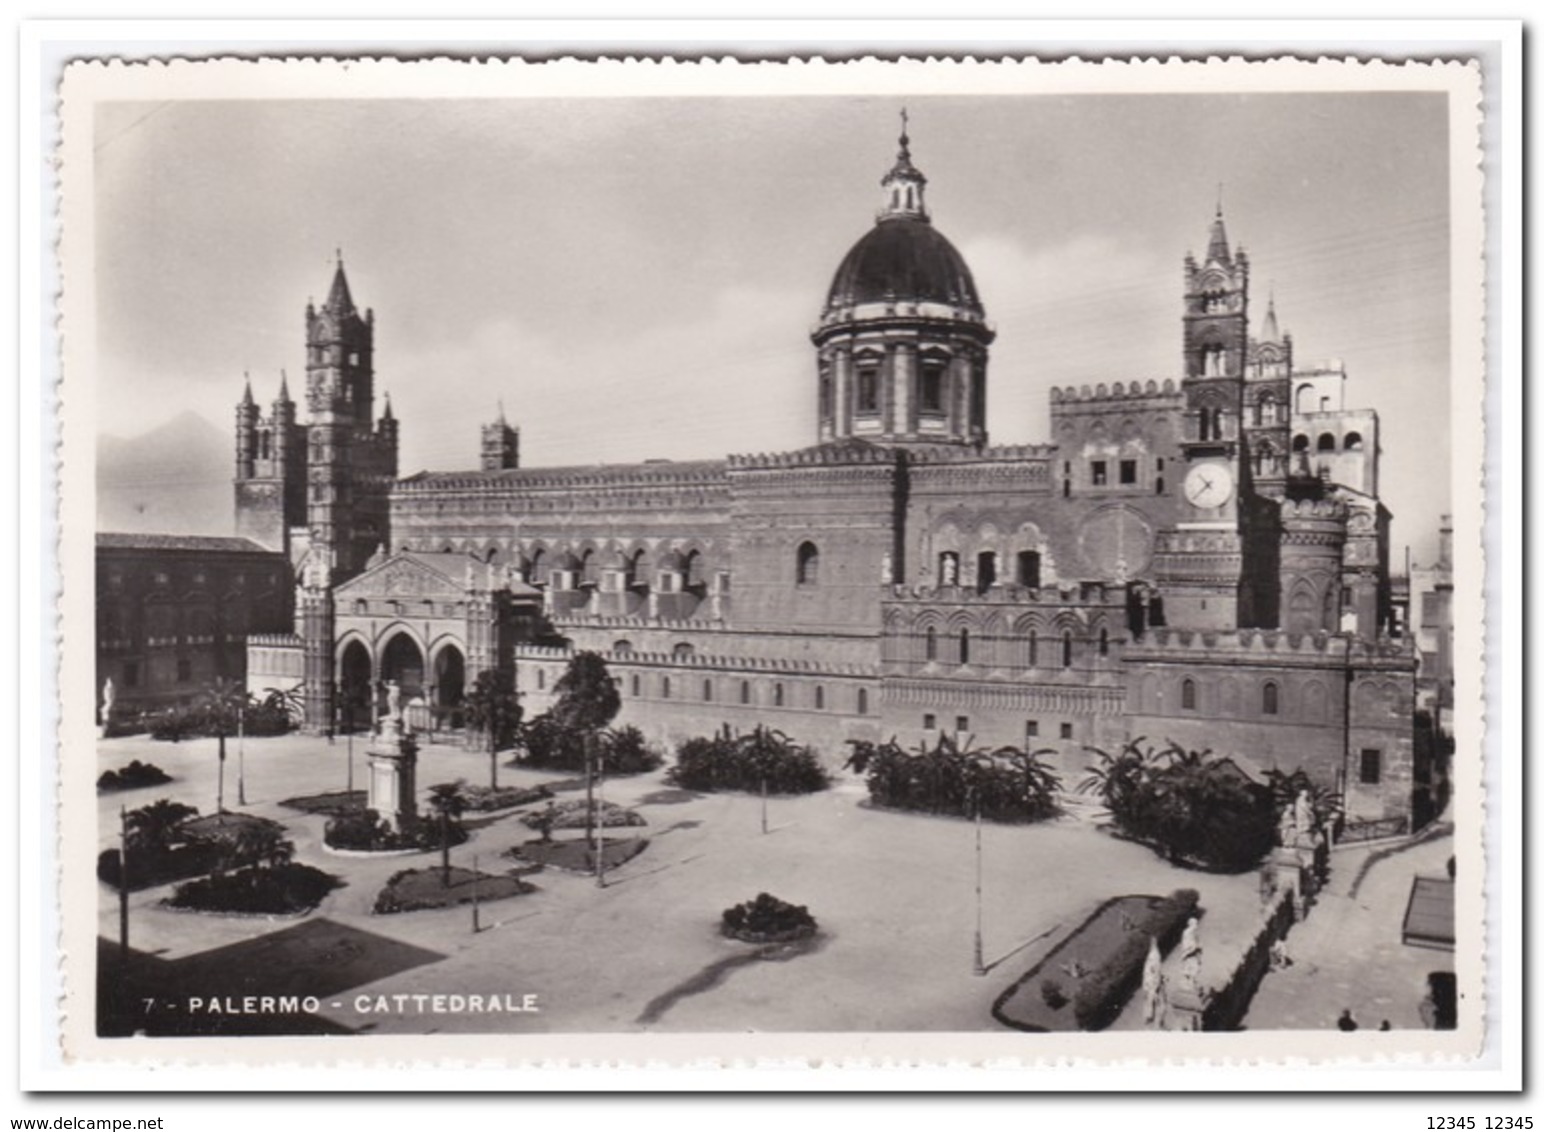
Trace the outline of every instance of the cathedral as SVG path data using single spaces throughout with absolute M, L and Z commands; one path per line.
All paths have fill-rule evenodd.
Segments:
M 372 311 L 357 308 L 340 259 L 324 305 L 306 308 L 306 422 L 284 386 L 265 418 L 247 389 L 236 411 L 237 533 L 288 556 L 295 572 L 294 632 L 248 637 L 249 686 L 302 685 L 308 729 L 367 726 L 378 713 L 381 682 L 396 679 L 415 727 L 455 726 L 463 690 L 487 667 L 513 671 L 529 717 L 550 705 L 553 687 L 575 650 L 601 653 L 622 692 L 620 719 L 663 741 L 766 722 L 839 762 L 848 739 L 934 741 L 940 733 L 1043 752 L 1071 784 L 1092 756 L 1138 738 L 1226 754 L 1248 772 L 1301 769 L 1343 794 L 1353 818 L 1408 820 L 1425 764 L 1415 722 L 1415 653 L 1392 630 L 1388 512 L 1378 497 L 1378 414 L 1347 407 L 1346 373 L 1338 363 L 1301 365 L 1271 303 L 1252 323 L 1249 256 L 1230 241 L 1219 206 L 1201 254 L 1183 259 L 1182 358 L 1176 378 L 1050 389 L 1051 435 L 1046 444 L 992 446 L 986 429 L 992 331 L 968 264 L 933 222 L 904 131 L 875 222 L 838 264 L 812 336 L 813 444 L 795 451 L 625 465 L 522 468 L 518 432 L 501 415 L 481 428 L 478 467 L 398 477 L 398 424 L 387 402 L 375 417 Z

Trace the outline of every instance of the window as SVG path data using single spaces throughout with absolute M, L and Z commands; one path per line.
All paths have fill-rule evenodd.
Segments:
M 821 418 L 829 418 L 832 414 L 832 385 L 831 378 L 828 373 L 822 372 L 819 379 L 818 410 Z
M 536 673 L 537 690 L 543 690 L 545 686 L 545 674 L 544 670 L 538 669 Z
M 704 679 L 702 687 L 702 698 L 703 702 L 711 702 L 713 698 L 713 690 L 711 680 Z
M 816 686 L 814 693 L 814 705 L 816 710 L 824 710 L 825 704 L 824 690 L 822 686 Z
M 954 586 L 958 584 L 959 566 L 959 557 L 957 553 L 952 551 L 946 551 L 939 555 L 939 573 L 940 585 L 947 586 Z
M 819 570 L 819 555 L 817 547 L 811 541 L 805 541 L 798 547 L 796 559 L 796 581 L 798 585 L 810 586 L 818 584 Z
M 1381 749 L 1362 749 L 1360 760 L 1360 782 L 1365 785 L 1378 785 L 1381 780 Z
M 965 716 L 957 716 L 955 722 L 955 730 L 958 732 L 969 732 L 969 718 Z
M 1107 629 L 1101 627 L 1099 638 L 1098 650 L 1101 657 L 1107 656 L 1109 651 L 1109 634 Z
M 920 412 L 939 415 L 944 412 L 944 377 L 943 366 L 936 364 L 926 364 L 922 370 L 920 388 Z
M 856 411 L 861 414 L 877 414 L 879 409 L 879 375 L 877 370 L 870 368 L 859 369 L 857 376 L 857 400 Z
M 970 638 L 968 629 L 961 629 L 959 633 L 959 664 L 968 664 L 970 659 Z
M 1064 630 L 1062 636 L 1062 667 L 1067 668 L 1072 666 L 1073 649 L 1072 636 L 1070 630 Z
M 680 642 L 673 646 L 672 653 L 673 657 L 677 659 L 691 658 L 694 654 L 694 646 L 686 642 Z
M 740 686 L 740 704 L 750 704 L 750 683 L 742 680 Z
M 1028 720 L 1025 725 L 1025 735 L 1026 739 L 1032 739 L 1038 737 L 1039 733 L 1038 720 Z
M 661 686 L 661 697 L 668 700 L 671 696 L 671 679 L 667 676 L 663 676 Z
M 1271 715 L 1279 714 L 1279 688 L 1275 682 L 1267 682 L 1262 688 L 1262 710 L 1264 714 Z
M 1107 482 L 1107 461 L 1101 460 L 1095 460 L 1091 462 L 1091 481 L 1094 486 L 1104 486 Z
M 779 707 L 784 706 L 784 686 L 780 683 L 774 684 L 774 706 Z
M 858 689 L 857 694 L 857 714 L 862 715 L 866 715 L 868 711 L 868 694 L 867 689 Z
M 978 553 L 976 589 L 978 594 L 985 594 L 997 581 L 996 554 L 990 551 Z
M 1137 483 L 1137 461 L 1133 459 L 1122 459 L 1119 463 L 1119 482 L 1124 485 L 1129 485 Z
M 985 426 L 985 406 L 986 400 L 985 373 L 977 367 L 971 374 L 971 423 L 976 426 Z
M 929 731 L 937 730 L 937 725 L 936 716 L 930 712 L 923 715 L 923 729 Z
M 631 678 L 631 693 L 634 697 L 640 695 L 641 687 L 640 676 L 634 673 Z
M 625 655 L 629 654 L 633 651 L 633 647 L 630 641 L 625 639 L 614 641 L 612 648 L 613 653 L 617 655 Z
M 1038 632 L 1032 629 L 1029 634 L 1028 649 L 1028 665 L 1032 668 L 1038 666 Z
M 177 673 L 177 681 L 184 684 L 192 679 L 192 672 L 191 661 L 186 658 L 179 658 L 176 663 Z
M 1363 445 L 1363 439 L 1359 432 L 1352 431 L 1347 433 L 1344 439 L 1343 448 L 1346 451 L 1357 451 L 1361 449 Z
M 1181 692 L 1181 710 L 1192 711 L 1196 710 L 1196 687 L 1193 680 L 1187 678 L 1182 681 Z
M 929 661 L 935 661 L 937 658 L 937 636 L 936 629 L 931 626 L 927 628 L 925 638 L 925 658 Z
M 1035 551 L 1020 551 L 1017 556 L 1017 564 L 1016 581 L 1019 586 L 1030 589 L 1040 589 L 1040 554 Z
M 1326 432 L 1319 436 L 1316 447 L 1319 452 L 1333 452 L 1336 448 L 1336 442 L 1333 434 Z
M 1059 732 L 1061 740 L 1071 740 L 1073 737 L 1073 724 L 1070 722 L 1061 722 Z

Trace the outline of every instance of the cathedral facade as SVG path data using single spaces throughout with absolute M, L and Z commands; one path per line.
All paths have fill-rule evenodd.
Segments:
M 388 406 L 374 419 L 372 313 L 356 310 L 340 260 L 326 304 L 306 311 L 308 424 L 283 392 L 264 419 L 247 393 L 237 410 L 237 530 L 289 555 L 296 572 L 295 632 L 249 640 L 249 682 L 303 684 L 308 727 L 318 730 L 372 719 L 381 680 L 397 679 L 419 727 L 453 723 L 463 691 L 483 668 L 513 669 L 529 715 L 542 710 L 573 651 L 600 652 L 620 686 L 624 721 L 666 740 L 764 721 L 839 761 L 847 739 L 929 741 L 944 732 L 1046 752 L 1071 784 L 1092 756 L 1138 737 L 1226 754 L 1250 771 L 1303 769 L 1343 793 L 1354 817 L 1407 818 L 1421 771 L 1414 728 L 1414 653 L 1392 630 L 1387 511 L 1378 498 L 1378 415 L 1346 407 L 1346 373 L 1337 363 L 1301 366 L 1270 302 L 1257 327 L 1251 320 L 1250 262 L 1216 213 L 1203 254 L 1183 261 L 1182 366 L 1175 379 L 1050 389 L 1052 434 L 1045 445 L 992 446 L 986 431 L 991 329 L 968 264 L 934 224 L 904 134 L 876 222 L 839 264 L 812 337 L 817 436 L 799 451 L 623 465 L 521 468 L 518 433 L 502 416 L 482 428 L 478 467 L 396 478 L 397 424 Z

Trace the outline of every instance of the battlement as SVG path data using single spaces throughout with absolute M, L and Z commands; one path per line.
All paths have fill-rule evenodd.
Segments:
M 1102 383 L 1095 385 L 1052 387 L 1049 394 L 1054 413 L 1058 405 L 1115 401 L 1130 402 L 1148 400 L 1177 400 L 1182 394 L 1173 379 L 1165 379 L 1160 383 L 1155 380 L 1124 382 L 1117 381 L 1108 386 Z
M 422 472 L 396 481 L 393 491 L 408 495 L 447 491 L 512 492 L 537 490 L 628 486 L 693 485 L 721 485 L 725 463 L 717 460 L 647 462 L 639 464 L 597 465 L 479 470 L 440 473 Z
M 1348 654 L 1350 638 L 1325 632 L 1301 633 L 1264 629 L 1219 630 L 1191 630 L 1161 627 L 1151 629 L 1127 648 L 1125 660 L 1176 661 L 1204 656 L 1215 661 L 1225 657 L 1285 659 L 1295 657 L 1320 661 L 1344 659 Z
M 1083 582 L 1032 589 L 1013 585 L 991 586 L 983 593 L 970 586 L 932 586 L 925 584 L 896 584 L 886 587 L 883 600 L 887 604 L 935 604 L 1053 608 L 1060 609 L 1084 607 L 1117 607 L 1123 611 L 1126 607 L 1126 586 L 1096 582 Z
M 815 675 L 835 677 L 876 678 L 879 672 L 872 666 L 837 663 L 822 660 L 787 658 L 776 659 L 708 654 L 677 655 L 673 653 L 629 650 L 618 653 L 607 649 L 594 649 L 606 662 L 623 666 L 679 669 L 732 677 L 744 674 L 802 676 Z M 575 650 L 557 646 L 519 645 L 515 650 L 516 660 L 567 663 L 575 654 Z
M 728 469 L 735 471 L 819 466 L 874 465 L 896 465 L 899 461 L 897 451 L 862 441 L 840 441 L 787 452 L 729 455 L 727 463 Z

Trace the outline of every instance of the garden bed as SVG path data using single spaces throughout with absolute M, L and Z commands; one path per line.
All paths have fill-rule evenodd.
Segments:
M 495 788 L 464 784 L 460 789 L 467 810 L 477 812 L 487 812 L 523 806 L 553 798 L 552 792 L 544 786 L 528 787 L 510 787 Z
M 388 914 L 453 907 L 472 903 L 475 898 L 479 904 L 524 895 L 537 890 L 534 886 L 511 874 L 489 874 L 453 866 L 447 873 L 438 868 L 409 870 L 395 874 L 377 896 L 373 909 L 375 914 Z
M 173 781 L 172 777 L 154 764 L 133 760 L 121 769 L 105 771 L 96 782 L 98 794 L 119 792 L 140 789 L 145 787 L 165 784 Z
M 757 944 L 787 943 L 812 937 L 817 929 L 817 922 L 804 906 L 797 906 L 761 892 L 754 900 L 726 909 L 722 915 L 720 926 L 721 934 L 740 941 Z
M 366 791 L 362 790 L 340 791 L 312 795 L 298 796 L 281 801 L 279 805 L 308 814 L 323 814 L 331 816 L 338 816 L 346 813 L 363 811 L 366 803 Z
M 182 883 L 163 903 L 168 907 L 199 912 L 274 915 L 292 915 L 311 911 L 333 890 L 343 883 L 340 878 L 303 864 L 291 863 L 270 867 L 253 867 Z
M 463 844 L 470 836 L 459 822 L 450 822 L 444 827 L 435 815 L 426 815 L 395 830 L 373 810 L 346 812 L 329 819 L 324 830 L 324 846 L 330 850 L 362 854 L 399 854 L 434 851 Z
M 157 852 L 130 850 L 128 891 L 138 891 L 208 873 L 217 862 L 219 856 L 210 846 L 194 844 Z M 115 890 L 120 887 L 120 870 L 119 851 L 110 849 L 99 854 L 97 872 L 98 879 Z
M 504 856 L 513 860 L 591 876 L 595 871 L 595 856 L 593 843 L 581 838 L 549 841 L 533 840 L 507 850 Z M 605 869 L 609 871 L 626 863 L 641 853 L 648 845 L 647 838 L 634 837 L 630 838 L 607 838 L 603 840 L 603 857 Z
M 1161 951 L 1169 951 L 1178 939 L 1187 919 L 1196 912 L 1196 892 L 1186 889 L 1165 897 L 1134 895 L 1116 897 L 1102 904 L 1084 923 L 999 996 L 992 1008 L 993 1017 L 1010 1028 L 1032 1032 L 1098 1030 L 1110 1024 L 1119 1014 L 1138 985 L 1151 938 L 1156 936 Z
M 539 810 L 522 815 L 521 821 L 530 828 L 540 830 L 545 824 L 549 830 L 565 830 L 584 829 L 589 824 L 586 801 L 581 798 L 552 804 Z M 607 828 L 644 826 L 648 824 L 642 816 L 633 811 L 609 802 L 597 803 L 595 823 Z

